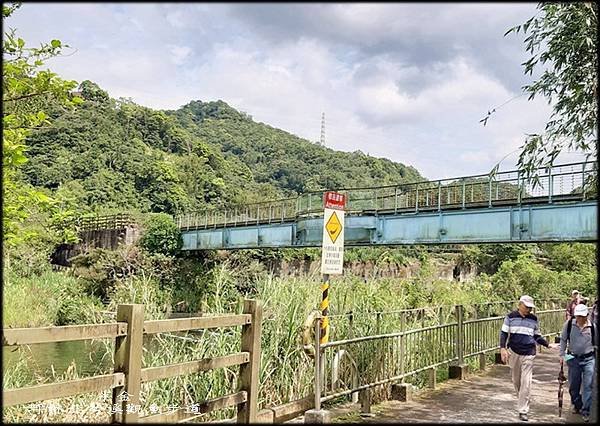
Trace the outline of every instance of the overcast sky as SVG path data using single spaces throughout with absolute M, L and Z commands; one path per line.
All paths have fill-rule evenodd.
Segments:
M 521 63 L 527 58 L 521 35 L 502 36 L 508 28 L 520 24 L 536 13 L 536 3 L 459 3 L 337 4 L 77 3 L 26 3 L 4 23 L 32 46 L 56 38 L 71 46 L 70 55 L 50 60 L 46 65 L 63 78 L 95 81 L 114 98 L 129 97 L 139 104 L 158 109 L 176 109 L 192 100 L 212 101 L 220 99 L 260 121 L 315 142 L 320 137 L 321 113 L 326 117 L 326 146 L 345 151 L 359 150 L 416 167 L 425 176 L 432 179 L 488 172 L 503 156 L 502 169 L 513 168 L 526 133 L 541 132 L 551 110 L 543 98 L 528 102 L 524 95 L 497 109 L 485 127 L 479 122 L 489 110 L 521 94 L 521 87 L 532 79 L 523 75 Z M 566 161 L 582 158 L 565 156 Z

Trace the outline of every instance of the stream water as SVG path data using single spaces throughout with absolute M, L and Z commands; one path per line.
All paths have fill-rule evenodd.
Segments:
M 74 362 L 78 375 L 83 377 L 112 372 L 112 354 L 114 346 L 114 342 L 88 341 L 69 341 L 67 342 L 57 342 L 26 345 L 15 347 L 4 346 L 2 355 L 3 361 L 3 376 L 14 374 L 17 367 L 19 372 L 29 379 L 41 377 L 48 378 L 62 375 L 69 367 Z M 19 363 L 23 363 L 26 368 L 18 368 Z

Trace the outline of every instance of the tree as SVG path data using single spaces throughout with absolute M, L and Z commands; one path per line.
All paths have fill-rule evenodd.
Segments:
M 34 234 L 19 232 L 19 225 L 27 219 L 36 209 L 51 212 L 56 208 L 56 203 L 44 193 L 23 182 L 20 178 L 20 168 L 28 160 L 26 154 L 27 148 L 26 139 L 34 129 L 50 125 L 45 109 L 52 105 L 73 106 L 82 101 L 80 98 L 70 96 L 68 92 L 76 86 L 76 82 L 63 80 L 49 70 L 41 70 L 45 60 L 60 54 L 63 44 L 57 39 L 38 48 L 27 48 L 23 39 L 16 37 L 14 28 L 4 33 L 3 46 L 3 141 L 3 224 L 4 241 L 9 245 Z M 2 8 L 3 19 L 8 18 L 21 4 L 16 3 Z
M 524 40 L 527 50 L 532 57 L 523 63 L 525 74 L 531 75 L 535 69 L 545 67 L 541 76 L 530 84 L 523 87 L 523 91 L 529 94 L 529 100 L 541 94 L 553 105 L 553 111 L 542 134 L 529 134 L 522 147 L 518 163 L 519 168 L 525 171 L 526 177 L 533 180 L 534 186 L 538 182 L 536 169 L 542 166 L 551 167 L 557 156 L 566 149 L 587 152 L 587 158 L 597 151 L 597 71 L 598 63 L 596 47 L 598 4 L 585 2 L 571 3 L 543 3 L 537 5 L 538 13 L 524 23 L 508 30 L 505 35 L 522 32 L 528 35 Z
M 139 244 L 150 253 L 160 253 L 169 256 L 177 254 L 181 248 L 183 243 L 181 232 L 171 217 L 164 213 L 156 213 L 147 217 L 145 228 Z

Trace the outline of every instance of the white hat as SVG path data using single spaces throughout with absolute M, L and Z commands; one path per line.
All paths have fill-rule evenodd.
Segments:
M 576 294 L 579 294 L 579 291 L 577 290 L 573 290 L 572 292 L 572 296 Z
M 582 304 L 578 304 L 575 308 L 574 311 L 574 315 L 577 316 L 587 316 L 588 314 L 588 309 L 586 305 Z
M 535 307 L 533 300 L 533 298 L 527 295 L 522 295 L 519 301 L 523 303 L 524 305 L 528 307 L 533 308 Z

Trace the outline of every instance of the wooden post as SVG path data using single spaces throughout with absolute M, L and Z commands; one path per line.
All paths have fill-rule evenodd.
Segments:
M 144 304 L 125 304 L 117 306 L 116 322 L 128 322 L 127 336 L 118 336 L 115 341 L 114 366 L 114 372 L 122 372 L 125 376 L 125 382 L 123 386 L 113 388 L 112 401 L 113 409 L 120 407 L 121 413 L 117 412 L 113 413 L 112 422 L 134 423 L 138 421 L 140 405 L 141 377 L 143 334 L 144 310 Z
M 240 390 L 247 391 L 247 401 L 238 405 L 237 423 L 256 423 L 258 407 L 258 391 L 261 351 L 262 306 L 260 302 L 256 300 L 244 300 L 244 313 L 252 315 L 251 323 L 246 325 L 242 326 L 241 347 L 241 351 L 250 353 L 249 362 L 240 366 Z

